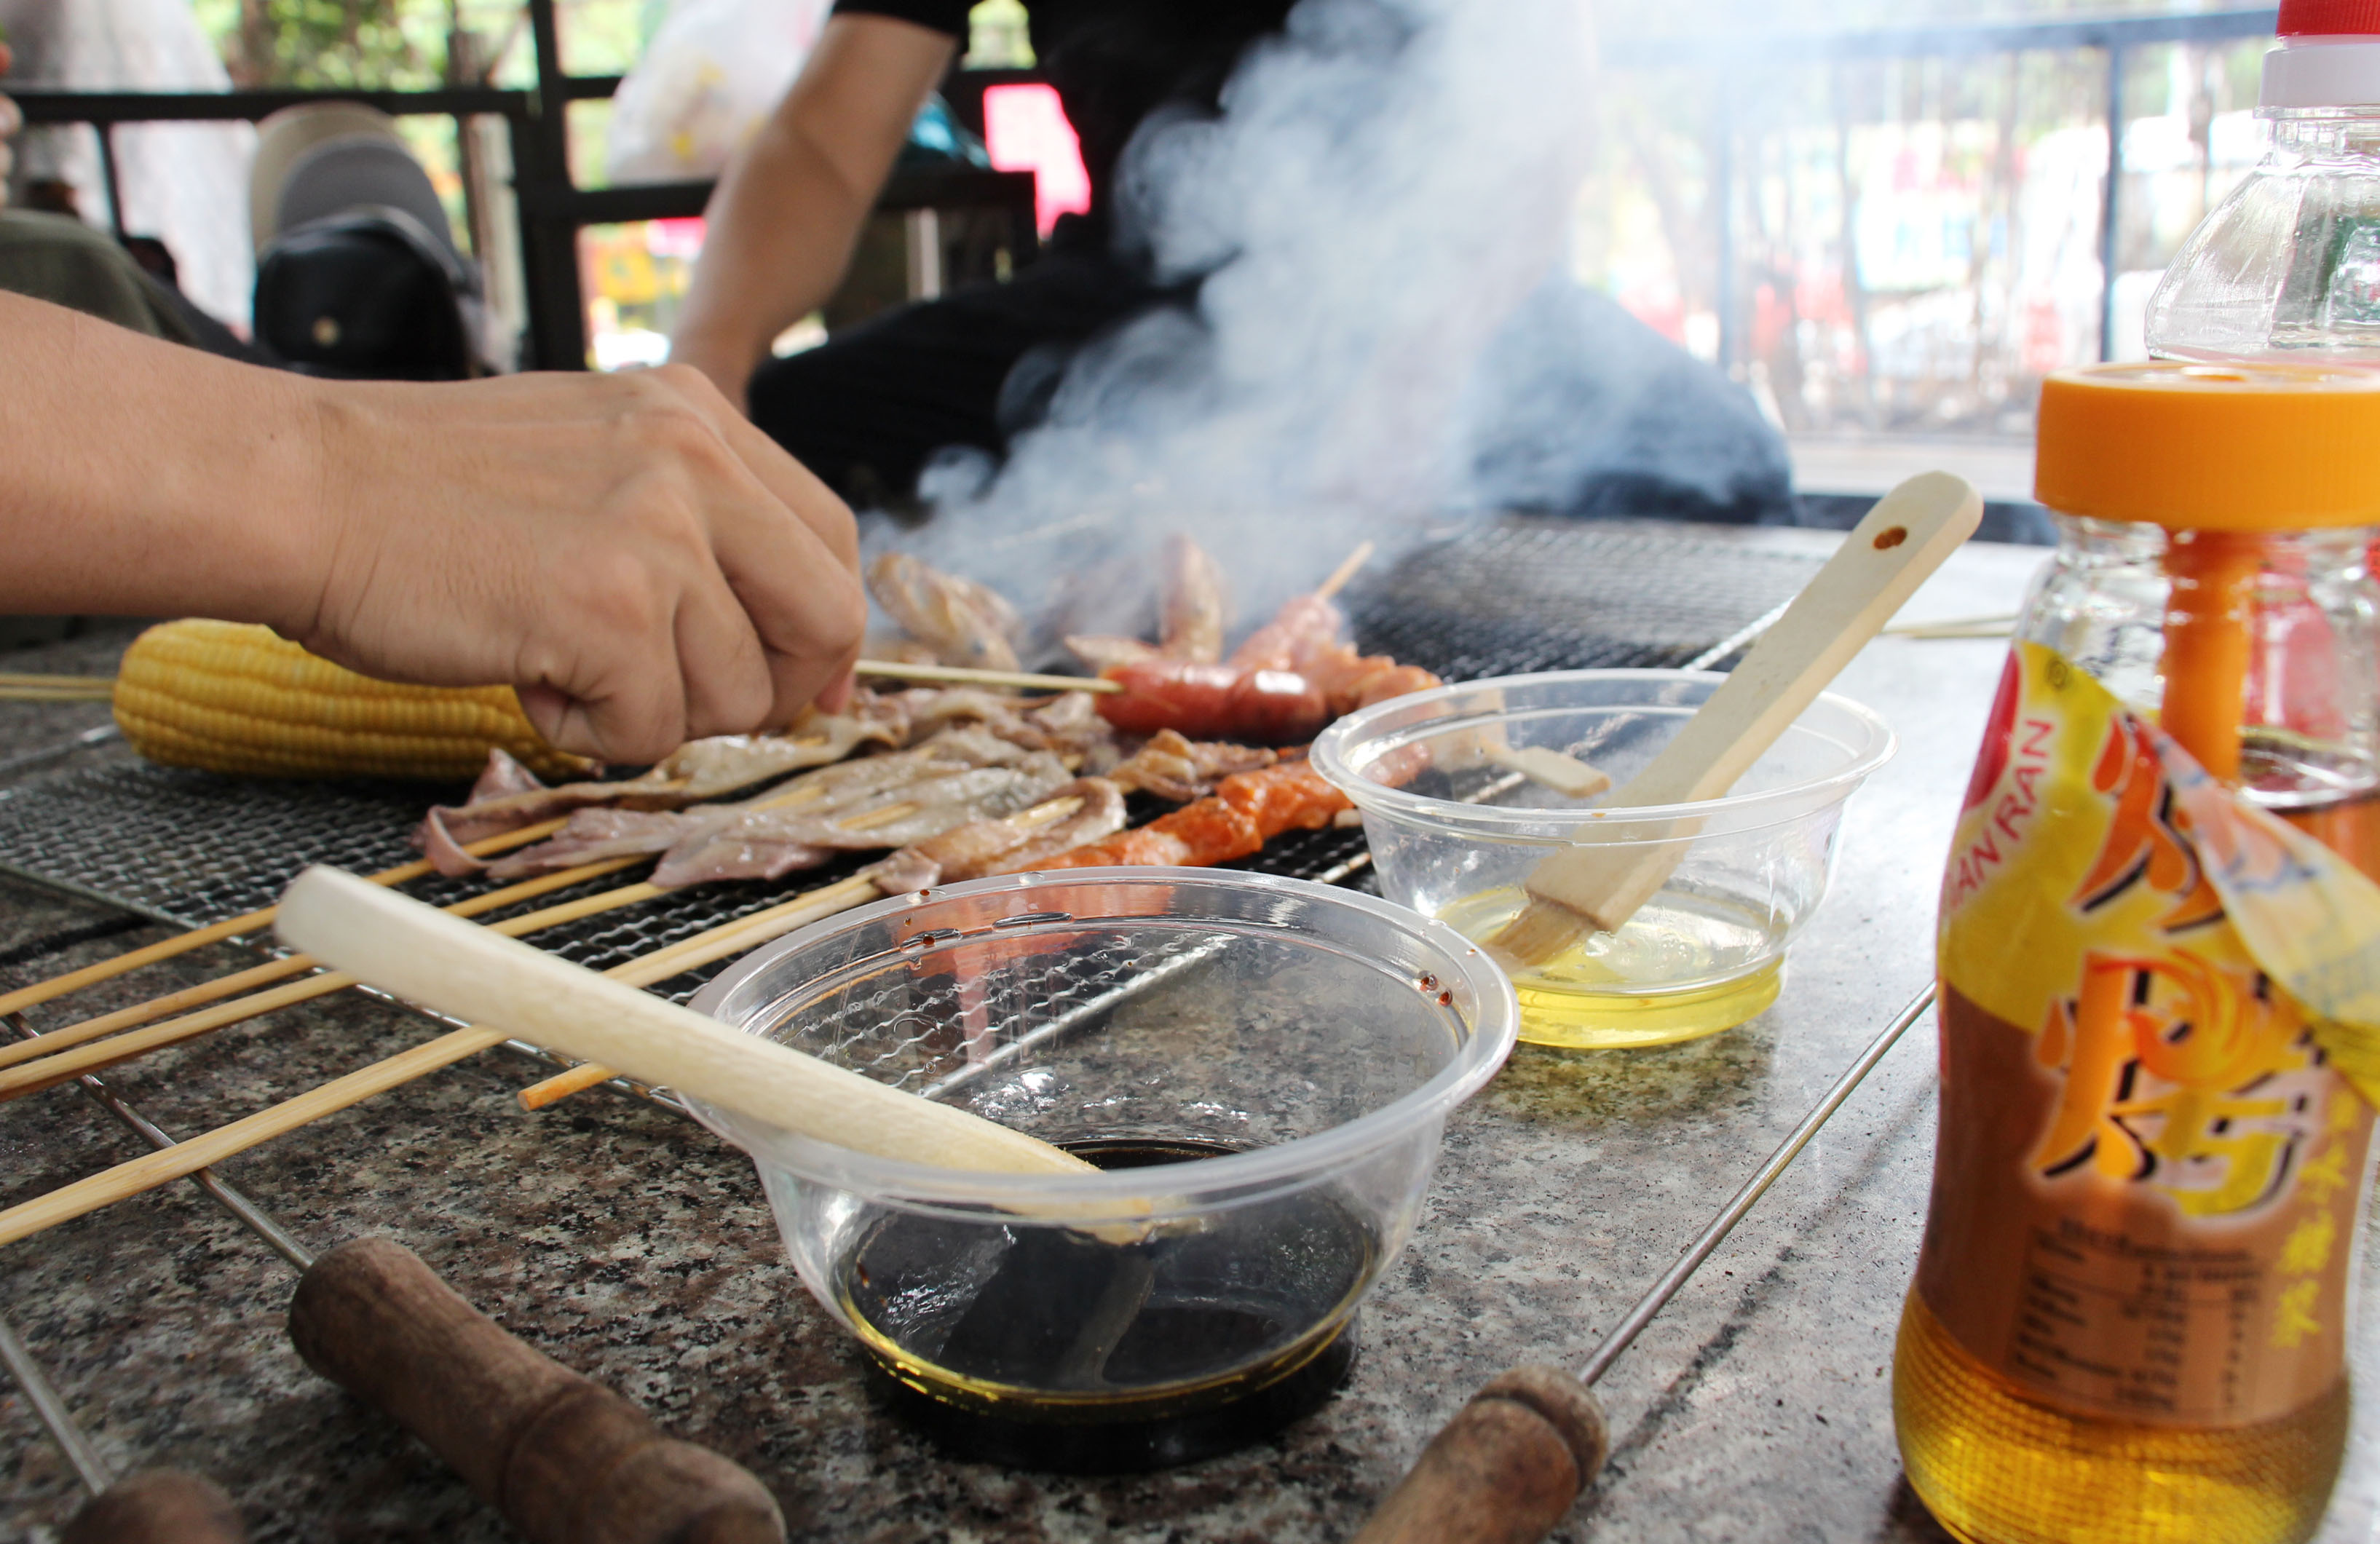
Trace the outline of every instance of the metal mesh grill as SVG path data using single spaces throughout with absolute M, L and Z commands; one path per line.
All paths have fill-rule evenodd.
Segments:
M 1409 554 L 1381 581 L 1351 593 L 1348 604 L 1361 645 L 1460 680 L 1542 670 L 1680 664 L 1796 594 L 1818 565 L 1815 559 L 1692 535 L 1677 527 L 1580 524 L 1560 519 L 1512 517 Z
M 812 1003 L 771 1038 L 894 1087 L 941 1099 L 1097 1021 L 1109 1010 L 1223 951 L 1224 940 L 1187 937 L 1153 942 L 1144 938 L 1099 940 L 1016 951 L 1003 960 L 996 979 L 941 973 L 923 979 L 906 970 L 888 971 L 830 1003 Z
M 1671 528 L 1511 517 L 1416 550 L 1383 577 L 1348 597 L 1362 647 L 1426 665 L 1454 680 L 1536 669 L 1676 663 L 1741 627 L 1800 589 L 1815 560 L 1747 548 Z M 263 783 L 140 765 L 117 765 L 0 792 L 0 869 L 188 928 L 267 906 L 301 867 L 322 861 L 369 874 L 412 859 L 407 836 L 430 799 L 419 784 Z M 534 935 L 540 944 L 592 968 L 606 968 L 783 899 L 788 891 L 754 883 L 693 888 Z M 1312 879 L 1336 875 L 1364 850 L 1359 830 L 1292 833 L 1236 867 Z M 475 882 L 430 880 L 411 891 L 439 904 L 473 893 Z M 838 881 L 868 858 L 865 854 L 796 877 L 801 887 Z M 525 903 L 522 911 L 593 894 L 625 881 L 624 875 Z M 715 967 L 669 982 L 668 996 L 686 998 Z

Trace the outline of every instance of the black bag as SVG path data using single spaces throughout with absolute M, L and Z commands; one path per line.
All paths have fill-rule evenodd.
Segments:
M 388 205 L 365 205 L 310 221 L 275 236 L 260 255 L 253 312 L 256 342 L 292 370 L 327 377 L 405 380 L 460 380 L 480 373 L 464 308 L 474 277 L 449 247 L 407 212 Z

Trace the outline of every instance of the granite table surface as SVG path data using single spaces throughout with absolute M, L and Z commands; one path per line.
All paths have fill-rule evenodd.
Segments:
M 1078 1479 L 951 1461 L 870 1403 L 857 1354 L 787 1265 L 749 1161 L 668 1112 L 600 1093 L 525 1115 L 510 1096 L 535 1073 L 497 1054 L 462 1064 L 240 1156 L 220 1170 L 315 1251 L 364 1233 L 395 1235 L 515 1334 L 641 1402 L 669 1431 L 725 1452 L 770 1486 L 798 1540 L 1327 1541 L 1348 1538 L 1437 1428 L 1487 1379 L 1518 1361 L 1579 1362 L 1884 1023 L 1927 983 L 1940 861 L 2005 650 L 2001 641 L 1880 638 L 1838 683 L 1895 726 L 1900 753 L 1851 804 L 1831 894 L 1794 950 L 1779 1003 L 1745 1027 L 1683 1046 L 1621 1052 L 1521 1049 L 1497 1080 L 1452 1118 L 1418 1232 L 1364 1307 L 1360 1362 L 1342 1393 L 1301 1424 L 1238 1453 L 1153 1476 Z M 1888 1409 L 1891 1338 L 1922 1227 L 1935 1120 L 1931 1021 L 1912 1030 L 1601 1384 L 1615 1434 L 1611 1466 L 1553 1537 L 1568 1540 L 1912 1540 L 1946 1538 L 1902 1482 Z M 302 1366 L 284 1332 L 293 1270 L 187 1182 L 0 1249 L 0 1307 L 113 1465 L 174 1465 L 212 1475 L 238 1499 L 255 1540 L 500 1540 L 514 1536 L 423 1447 Z M 190 1135 L 430 1037 L 425 1020 L 353 993 L 298 1007 L 115 1070 L 109 1082 L 168 1132 Z M 145 1149 L 71 1085 L 0 1106 L 0 1205 L 24 1199 Z M 162 934 L 104 906 L 0 879 L 0 984 L 18 985 Z M 12 1385 L 0 1399 L 0 1535 L 44 1538 L 82 1500 L 63 1455 Z M 1902 613 L 1910 619 L 2011 612 L 2042 551 L 1971 544 Z M 102 707 L 0 704 L 0 782 L 42 776 L 129 753 L 117 744 L 10 765 L 105 721 Z M 2380 1421 L 2362 1403 L 2325 1540 L 2371 1538 L 2380 1515 Z M 251 960 L 226 949 L 193 954 L 78 999 L 79 1012 L 130 1002 Z M 106 669 L 120 633 L 14 653 L 12 670 Z M 2354 1355 L 2365 1388 L 2380 1367 L 2380 1337 L 2366 1313 Z

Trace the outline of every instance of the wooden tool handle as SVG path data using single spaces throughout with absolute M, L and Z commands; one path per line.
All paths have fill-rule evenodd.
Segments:
M 1726 793 L 1954 550 L 1973 535 L 1982 516 L 1982 499 L 1967 481 L 1946 472 L 1927 472 L 1906 480 L 1881 498 L 1711 697 L 1653 761 L 1606 802 L 1608 808 L 1692 802 L 1717 797 Z
M 446 1286 L 415 1255 L 385 1237 L 345 1243 L 320 1257 L 302 1277 L 289 1313 L 291 1339 L 309 1367 L 395 1417 L 446 1461 L 533 1544 L 783 1544 L 786 1528 L 773 1498 L 749 1473 L 716 1453 L 663 1436 L 642 1412 L 610 1390 L 553 1362 L 504 1331 Z
M 86 1504 L 59 1535 L 60 1544 L 244 1544 L 246 1535 L 237 1507 L 219 1487 L 200 1476 L 168 1469 L 152 1469 L 125 1477 Z
M 949 1105 L 939 1104 L 755 1036 L 334 869 L 317 866 L 302 872 L 283 895 L 276 924 L 280 936 L 318 959 L 413 1003 L 577 1055 L 783 1128 L 861 1151 L 952 1169 L 1064 1174 L 1091 1173 L 1093 1166 L 1061 1149 Z
M 1592 1391 L 1558 1368 L 1529 1366 L 1509 1370 L 1485 1386 L 1427 1445 L 1405 1478 L 1369 1520 L 1352 1544 L 1533 1544 L 1558 1525 L 1603 1465 L 1609 1445 L 1603 1413 Z
M 1963 479 L 1931 471 L 1906 480 L 1877 502 L 1789 607 L 1649 764 L 1605 801 L 1605 811 L 1719 798 L 1764 754 L 1910 596 L 1976 529 L 1983 510 L 1980 496 Z M 1614 826 L 1596 821 L 1577 829 L 1573 842 L 1541 861 L 1525 881 L 1531 905 L 1492 943 L 1505 960 L 1524 966 L 1549 960 L 1587 927 L 1616 931 L 1668 881 L 1686 853 L 1698 823 L 1689 816 L 1625 842 L 1614 838 Z

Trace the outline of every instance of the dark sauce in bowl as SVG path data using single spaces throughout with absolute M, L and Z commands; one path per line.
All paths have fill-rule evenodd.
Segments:
M 892 1211 L 867 1226 L 836 1269 L 836 1290 L 873 1362 L 878 1391 L 896 1412 L 960 1456 L 1026 1468 L 1115 1473 L 1193 1462 L 1257 1441 L 1319 1406 L 1344 1380 L 1354 1362 L 1354 1308 L 1378 1256 L 1378 1237 L 1355 1210 L 1320 1186 L 1227 1209 L 1125 1242 L 1047 1225 L 998 1227 Z M 1204 1140 L 1109 1139 L 1063 1144 L 1104 1170 L 1152 1167 L 1229 1154 L 1234 1149 Z

